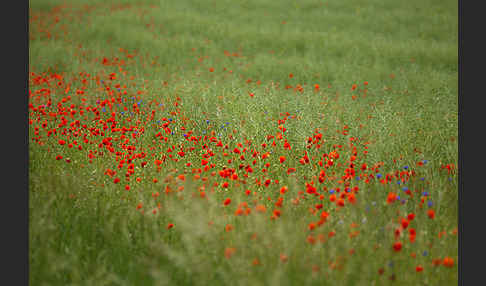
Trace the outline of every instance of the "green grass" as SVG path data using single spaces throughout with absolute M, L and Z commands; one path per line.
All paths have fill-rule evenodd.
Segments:
M 390 285 L 418 285 L 457 285 L 458 244 L 454 231 L 458 223 L 457 180 L 455 171 L 450 174 L 442 166 L 458 162 L 458 29 L 457 3 L 452 1 L 225 1 L 78 1 L 30 0 L 29 27 L 30 104 L 29 115 L 29 275 L 30 285 Z M 371 172 L 359 170 L 362 164 L 379 167 L 381 175 L 414 170 L 406 185 L 415 195 L 403 204 L 385 202 L 390 191 L 405 196 L 395 180 L 383 185 L 378 179 L 346 181 L 352 187 L 359 187 L 355 203 L 339 207 L 329 200 L 331 189 L 344 189 L 346 182 L 339 182 L 348 166 L 356 146 L 355 175 Z M 393 252 L 394 231 L 409 212 L 417 215 L 409 225 L 418 231 L 415 243 L 408 242 L 408 229 L 402 230 L 402 251 Z M 193 169 L 200 167 L 205 144 L 212 149 L 214 168 L 199 174 L 206 182 L 194 176 Z M 321 168 L 317 162 L 333 150 L 341 156 L 326 170 L 327 180 L 321 184 L 317 180 Z M 229 147 L 225 157 L 222 149 L 210 141 L 188 142 L 183 135 L 192 130 L 192 136 L 213 136 Z M 123 139 L 107 122 L 111 111 L 116 113 L 117 128 L 143 127 L 134 138 L 130 130 Z M 129 182 L 124 181 L 128 163 L 118 169 L 120 158 L 143 152 L 146 158 L 133 158 L 134 169 Z M 330 213 L 327 222 L 310 232 L 307 225 L 318 220 L 322 209 Z M 282 140 L 265 138 L 280 132 L 279 125 L 286 127 L 284 137 L 293 147 L 285 150 Z M 219 171 L 225 167 L 237 169 L 238 180 L 220 178 Z M 306 194 L 306 183 L 314 181 L 325 199 Z M 35 84 L 35 77 L 49 78 L 54 73 L 63 75 L 61 87 L 54 78 L 47 84 Z M 322 134 L 322 146 L 307 148 L 307 139 L 318 132 Z M 454 267 L 433 266 L 433 259 L 454 258 Z M 58 144 L 59 139 L 80 142 L 83 151 Z M 250 215 L 234 216 L 239 203 L 247 203 Z M 102 113 L 100 102 L 115 96 L 112 109 Z M 243 161 L 231 151 L 240 144 L 248 149 Z M 113 138 L 113 153 L 98 145 L 108 136 Z M 49 97 L 53 104 L 45 114 L 32 110 L 47 102 Z M 172 135 L 164 133 L 162 118 L 171 118 Z M 255 179 L 280 181 L 267 187 L 256 185 Z M 181 145 L 186 153 L 179 161 L 170 160 L 169 154 L 176 157 Z M 103 59 L 125 61 L 121 66 L 102 64 Z M 321 202 L 325 206 L 314 215 L 308 210 Z M 311 163 L 302 165 L 298 162 L 307 151 Z M 71 118 L 62 107 L 72 108 L 78 112 Z M 251 165 L 253 173 L 246 173 L 238 164 Z M 88 129 L 97 127 L 105 136 L 93 135 Z M 50 96 L 37 96 L 43 87 L 50 90 Z M 435 209 L 435 219 L 427 218 L 427 209 Z M 153 160 L 167 158 L 158 170 Z M 114 85 L 119 84 L 128 94 L 118 94 Z M 283 211 L 279 218 L 270 219 L 275 209 Z M 118 172 L 112 178 L 104 173 L 108 168 Z M 259 213 L 255 205 L 265 205 L 266 213 Z M 228 259 L 224 253 L 233 247 L 236 251 Z M 86 109 L 97 106 L 101 117 Z M 430 193 L 421 207 L 422 191 Z M 288 176 L 287 167 L 296 167 L 296 172 Z M 281 207 L 274 206 L 280 196 L 284 199 Z M 278 192 L 282 186 L 289 186 L 286 194 Z M 139 114 L 131 107 L 140 101 Z M 231 198 L 231 205 L 222 206 L 225 198 Z M 415 272 L 416 265 L 423 265 L 423 272 Z M 349 126 L 349 134 L 336 132 Z M 98 152 L 93 158 L 87 157 L 90 150 Z M 261 159 L 262 154 L 271 150 L 269 158 Z M 287 156 L 284 164 L 278 161 L 279 156 Z M 68 124 L 59 127 L 63 115 Z M 159 131 L 168 141 L 156 138 Z M 223 182 L 229 182 L 228 189 L 220 188 Z M 122 178 L 120 183 L 113 184 L 114 177 Z M 109 80 L 110 73 L 116 73 L 116 79 Z M 155 109 L 155 118 L 146 120 Z M 176 178 L 185 173 L 185 182 Z M 69 125 L 79 119 L 79 127 Z M 109 96 L 106 86 L 116 93 Z M 235 228 L 226 232 L 228 223 Z M 317 243 L 307 242 L 310 235 Z M 55 119 L 48 112 L 59 113 Z M 53 128 L 58 133 L 46 135 Z M 132 152 L 125 145 L 137 147 Z M 253 159 L 253 149 L 260 154 Z M 358 236 L 349 237 L 357 229 Z M 294 89 L 303 85 L 303 92 Z

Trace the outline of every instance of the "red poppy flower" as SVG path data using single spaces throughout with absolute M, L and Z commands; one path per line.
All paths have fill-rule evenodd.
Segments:
M 442 262 L 442 264 L 446 267 L 453 267 L 454 263 L 454 260 L 450 257 L 445 257 Z
M 394 202 L 397 198 L 397 195 L 395 193 L 391 192 L 390 192 L 387 197 L 387 203 L 390 204 Z
M 395 252 L 399 252 L 402 248 L 402 243 L 400 242 L 396 242 L 393 244 L 393 248 Z
M 411 221 L 414 219 L 415 215 L 414 213 L 409 213 L 411 214 L 408 214 L 407 218 L 410 222 Z
M 406 219 L 402 219 L 401 221 L 401 225 L 403 229 L 406 229 L 408 227 L 409 223 L 410 222 Z

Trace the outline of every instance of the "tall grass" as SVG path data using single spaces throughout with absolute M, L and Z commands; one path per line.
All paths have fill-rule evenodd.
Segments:
M 29 278 L 32 285 L 386 285 L 457 285 L 457 183 L 455 171 L 444 168 L 457 165 L 457 90 L 457 3 L 453 1 L 205 1 L 74 1 L 30 0 L 29 86 L 31 91 L 29 113 Z M 329 200 L 334 189 L 345 193 L 345 187 L 357 187 L 355 204 L 346 199 L 344 208 Z M 146 158 L 134 158 L 133 174 L 125 181 L 126 164 L 117 169 L 120 159 L 144 152 Z M 118 128 L 138 127 L 136 134 L 132 129 L 123 138 L 109 126 L 103 128 L 114 111 Z M 203 154 L 210 148 L 215 154 L 207 160 L 215 167 L 197 174 Z M 385 185 L 376 175 L 408 173 L 410 177 L 399 185 L 397 176 Z M 318 162 L 333 151 L 340 153 L 333 166 L 324 169 Z M 356 175 L 340 182 L 354 154 Z M 214 137 L 223 147 L 208 141 L 187 142 L 189 136 Z M 317 222 L 322 211 L 330 213 L 326 221 L 311 231 L 308 224 Z M 218 171 L 235 168 L 238 179 L 222 178 Z M 113 136 L 114 153 L 109 152 L 100 140 Z M 414 212 L 409 228 L 401 228 L 400 219 Z M 312 180 L 323 198 L 305 192 Z M 450 256 L 455 261 L 451 268 L 436 262 Z M 390 191 L 402 196 L 397 202 L 386 203 Z M 53 104 L 44 115 L 39 109 L 50 98 Z M 416 241 L 408 242 L 408 230 L 417 229 Z M 292 149 L 286 149 L 277 134 L 282 133 Z M 326 181 L 318 183 L 319 171 L 326 169 Z M 84 150 L 66 147 L 76 139 Z M 110 108 L 100 102 L 120 97 Z M 60 106 L 78 110 L 72 118 Z M 392 249 L 396 240 L 404 243 L 400 252 Z M 234 154 L 233 148 L 247 148 L 246 153 Z M 310 160 L 306 165 L 298 161 L 307 153 Z M 171 121 L 168 135 L 160 125 Z M 167 156 L 159 169 L 153 161 Z M 36 76 L 48 80 L 50 84 L 35 82 Z M 107 133 L 102 136 L 91 133 L 97 128 Z M 403 186 L 413 191 L 413 197 L 406 196 Z M 426 212 L 432 208 L 436 215 L 431 220 Z M 99 118 L 87 108 L 98 107 Z M 315 134 L 323 135 L 318 149 Z M 186 153 L 182 158 L 177 153 L 181 145 Z M 41 87 L 51 90 L 49 95 L 42 95 Z M 59 127 L 63 115 L 69 123 Z M 288 167 L 296 167 L 295 173 L 287 174 Z M 115 176 L 107 175 L 107 169 L 117 171 Z M 365 173 L 376 176 L 366 182 Z M 122 178 L 118 184 L 112 183 L 115 177 Z M 69 142 L 60 146 L 59 138 Z M 226 206 L 222 203 L 228 198 L 232 201 Z M 167 140 L 159 140 L 159 131 Z M 245 172 L 247 164 L 254 172 Z M 267 178 L 272 184 L 262 185 Z

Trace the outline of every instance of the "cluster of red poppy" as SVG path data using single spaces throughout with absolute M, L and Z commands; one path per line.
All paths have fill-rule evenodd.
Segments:
M 380 189 L 384 206 L 390 208 L 410 201 L 432 221 L 439 215 L 431 206 L 423 209 L 424 203 L 430 203 L 429 196 L 421 189 L 404 189 L 403 194 L 396 190 L 396 182 L 403 185 L 417 181 L 417 176 L 426 165 L 423 160 L 416 163 L 416 169 L 407 166 L 402 169 L 387 168 L 384 162 L 371 163 L 368 159 L 368 141 L 358 137 L 350 126 L 341 123 L 334 131 L 316 129 L 307 133 L 303 142 L 296 142 L 294 137 L 288 135 L 291 122 L 300 118 L 297 114 L 282 111 L 279 118 L 272 120 L 273 128 L 258 142 L 246 139 L 236 140 L 237 128 L 227 134 L 219 134 L 215 128 L 201 130 L 196 122 L 201 118 L 194 118 L 182 108 L 184 97 L 177 95 L 171 98 L 163 98 L 146 92 L 147 86 L 136 86 L 133 76 L 129 75 L 129 65 L 138 55 L 120 48 L 123 58 L 107 56 L 96 59 L 99 71 L 95 73 L 80 72 L 71 76 L 50 72 L 29 72 L 29 109 L 30 141 L 41 148 L 47 148 L 54 160 L 86 166 L 102 167 L 106 181 L 127 192 L 140 191 L 140 182 L 148 182 L 154 185 L 151 196 L 158 206 L 150 211 L 155 215 L 160 207 L 160 191 L 167 196 L 174 192 L 186 191 L 184 183 L 187 179 L 195 184 L 195 197 L 205 199 L 211 196 L 218 196 L 221 207 L 231 209 L 235 216 L 244 217 L 255 213 L 268 216 L 270 220 L 277 220 L 286 214 L 286 202 L 307 208 L 312 217 L 306 224 L 306 242 L 311 244 L 324 243 L 337 233 L 332 229 L 321 230 L 341 210 L 356 205 L 372 189 Z M 419 226 L 415 223 L 417 213 L 411 212 L 398 217 L 393 230 L 395 240 L 389 245 L 391 253 L 401 253 L 407 245 L 416 243 Z M 353 100 L 357 99 L 357 91 L 366 97 L 368 82 L 352 84 Z M 433 259 L 434 266 L 454 267 L 454 259 L 448 256 L 442 259 Z M 254 199 L 253 204 L 232 199 L 231 193 L 240 191 Z M 452 163 L 441 166 L 450 176 L 456 169 Z M 224 256 L 229 259 L 236 253 L 236 248 L 225 248 Z M 285 87 L 304 94 L 305 84 Z M 350 239 L 359 236 L 358 224 L 353 224 Z M 145 212 L 145 203 L 137 202 L 135 211 Z M 321 85 L 315 82 L 313 93 L 321 93 Z M 233 224 L 226 224 L 225 232 L 234 231 Z M 416 272 L 424 272 L 424 264 L 416 265 Z M 297 189 L 289 187 L 292 180 L 297 181 Z M 290 257 L 281 253 L 281 261 L 286 262 Z M 207 73 L 216 74 L 215 67 L 210 67 Z M 248 92 L 252 100 L 257 100 L 254 92 Z M 172 223 L 168 223 L 167 230 L 177 227 Z M 240 56 L 236 54 L 225 51 L 226 56 Z M 404 234 L 408 236 L 408 242 L 402 238 Z M 260 265 L 257 258 L 252 264 Z M 295 77 L 291 72 L 289 78 Z

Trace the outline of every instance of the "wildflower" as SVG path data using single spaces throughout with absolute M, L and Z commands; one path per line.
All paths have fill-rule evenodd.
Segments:
M 313 244 L 315 244 L 316 240 L 312 235 L 309 235 L 306 239 L 308 243 Z
M 255 207 L 257 212 L 263 213 L 266 212 L 266 208 L 265 206 L 260 204 L 261 205 L 258 205 Z
M 231 199 L 230 198 L 226 198 L 224 201 L 223 205 L 224 203 L 224 207 L 225 206 L 229 205 L 231 203 Z
M 311 223 L 308 225 L 308 229 L 312 231 L 313 230 L 314 230 L 316 226 L 315 223 Z
M 349 193 L 347 197 L 349 202 L 352 204 L 353 204 L 357 201 L 356 200 L 354 193 Z
M 336 204 L 341 207 L 344 207 L 345 204 L 343 199 L 339 198 L 341 199 L 338 199 Z
M 228 232 L 232 230 L 233 230 L 233 226 L 231 224 L 227 224 L 225 227 L 225 231 Z
M 236 249 L 231 247 L 229 247 L 225 249 L 225 256 L 227 259 L 231 258 L 231 257 L 236 251 Z
M 409 213 L 411 214 L 408 214 L 407 218 L 410 222 L 411 221 L 414 219 L 415 215 L 414 213 Z
M 174 224 L 173 223 L 169 223 L 166 228 L 169 229 L 173 228 L 174 226 Z
M 429 209 L 427 212 L 427 214 L 430 219 L 434 219 L 435 215 L 435 211 L 433 209 Z
M 402 243 L 400 242 L 396 242 L 393 244 L 393 248 L 395 252 L 399 252 L 402 248 Z
M 406 229 L 408 227 L 409 223 L 410 222 L 406 219 L 402 219 L 401 221 L 401 225 L 403 229 Z
M 397 198 L 397 195 L 395 193 L 391 192 L 388 195 L 387 199 L 387 203 L 389 204 L 394 202 Z
M 441 265 L 442 261 L 442 259 L 438 258 L 432 260 L 432 264 L 435 266 L 437 266 Z
M 287 173 L 288 174 L 295 172 L 297 170 L 294 168 L 288 168 Z
M 450 257 L 445 257 L 442 262 L 442 264 L 446 267 L 453 267 L 454 263 L 454 260 Z
M 415 270 L 417 271 L 415 272 L 422 272 L 423 271 L 423 267 L 421 265 L 417 265 L 419 266 L 416 266 Z

